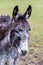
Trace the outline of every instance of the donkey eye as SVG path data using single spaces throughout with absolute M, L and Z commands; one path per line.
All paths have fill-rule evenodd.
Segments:
M 15 30 L 16 33 L 19 33 L 17 32 L 19 31 Z
M 18 30 L 21 32 L 23 32 L 23 30 L 21 29 Z

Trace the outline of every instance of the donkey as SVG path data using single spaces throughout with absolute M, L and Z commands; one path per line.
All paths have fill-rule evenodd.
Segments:
M 30 25 L 27 20 L 30 16 L 32 11 L 32 9 L 31 5 L 29 5 L 25 13 L 22 15 L 19 13 L 19 9 L 18 6 L 15 6 L 14 10 L 13 8 L 12 18 L 11 20 L 9 16 L 4 16 L 0 17 L 0 65 L 16 65 L 17 63 L 17 59 L 19 55 L 21 56 L 25 56 L 28 50 L 28 43 L 30 35 L 29 32 L 31 30 Z

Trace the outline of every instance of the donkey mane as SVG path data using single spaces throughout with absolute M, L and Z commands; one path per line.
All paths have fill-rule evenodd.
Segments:
M 11 20 L 10 16 L 8 15 L 6 16 L 0 16 L 0 41 L 3 40 L 3 39 L 6 35 L 10 26 Z
M 8 15 L 6 16 L 0 16 L 0 22 L 3 23 L 8 22 L 10 20 L 10 16 Z

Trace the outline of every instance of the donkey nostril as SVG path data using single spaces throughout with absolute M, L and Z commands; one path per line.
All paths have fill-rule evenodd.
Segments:
M 27 51 L 20 50 L 22 51 L 22 55 L 26 55 Z

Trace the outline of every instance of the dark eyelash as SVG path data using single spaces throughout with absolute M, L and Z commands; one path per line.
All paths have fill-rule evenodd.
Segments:
M 19 31 L 23 32 L 22 31 L 24 30 L 19 29 Z
M 17 33 L 19 32 L 17 30 L 13 30 Z

